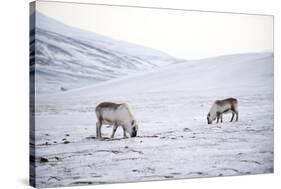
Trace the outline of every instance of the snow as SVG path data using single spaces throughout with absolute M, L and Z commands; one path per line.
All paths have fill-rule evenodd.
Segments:
M 97 84 L 101 82 L 133 74 L 154 68 L 177 62 L 181 60 L 172 57 L 162 52 L 149 48 L 134 44 L 127 43 L 97 34 L 68 26 L 51 18 L 44 15 L 39 12 L 35 12 L 30 19 L 36 17 L 36 28 L 31 30 L 30 47 L 31 45 L 31 54 L 34 59 L 35 64 L 31 64 L 31 76 L 35 75 L 36 89 L 36 93 L 47 94 L 62 92 L 59 88 L 64 88 L 68 90 L 78 88 L 92 84 Z
M 62 93 L 53 94 L 37 94 L 36 99 L 35 121 L 36 127 L 35 134 L 36 160 L 36 187 L 46 187 L 111 183 L 202 177 L 269 173 L 273 172 L 273 81 L 273 53 L 251 53 L 224 56 L 165 65 L 124 77 L 87 86 Z M 122 129 L 118 128 L 114 140 L 108 139 L 112 131 L 112 127 L 102 126 L 104 140 L 100 141 L 95 139 L 96 131 L 95 125 L 96 121 L 94 110 L 96 105 L 103 101 L 122 102 L 129 104 L 133 114 L 139 122 L 139 132 L 136 138 L 122 139 Z M 213 102 L 228 97 L 238 98 L 239 122 L 229 122 L 231 115 L 223 115 L 223 123 L 208 125 L 206 116 Z M 42 157 L 47 158 L 48 162 L 39 161 Z

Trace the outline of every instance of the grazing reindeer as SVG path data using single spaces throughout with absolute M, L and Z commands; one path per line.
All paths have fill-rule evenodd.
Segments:
M 102 124 L 106 124 L 113 125 L 113 131 L 111 137 L 112 138 L 114 138 L 114 135 L 118 127 L 121 126 L 123 129 L 123 134 L 124 138 L 127 138 L 126 133 L 127 132 L 129 133 L 131 137 L 135 137 L 137 135 L 138 127 L 137 123 L 129 109 L 127 105 L 128 104 L 121 103 L 123 104 L 118 104 L 110 102 L 103 102 L 98 105 L 95 110 L 96 112 L 97 119 L 96 128 L 96 134 L 98 139 L 102 139 L 101 132 L 101 130 Z
M 220 100 L 216 100 L 212 106 L 209 113 L 208 112 L 207 118 L 208 124 L 211 124 L 216 118 L 218 124 L 219 120 L 220 119 L 222 123 L 222 114 L 232 112 L 232 117 L 230 121 L 231 122 L 233 121 L 234 117 L 235 114 L 236 116 L 236 121 L 238 121 L 238 103 L 237 99 L 233 98 L 227 98 L 229 99 Z

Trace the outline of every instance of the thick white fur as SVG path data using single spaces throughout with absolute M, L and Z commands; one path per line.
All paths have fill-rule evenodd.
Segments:
M 226 110 L 231 108 L 231 104 L 228 103 L 223 105 L 218 105 L 215 103 L 214 103 L 211 108 L 210 111 L 210 120 L 212 120 L 212 121 L 216 119 L 217 115 L 217 112 L 224 112 Z M 228 111 L 224 113 L 229 113 L 233 111 L 230 110 Z
M 97 122 L 97 138 L 101 138 L 101 128 L 102 124 L 107 124 L 112 125 L 114 126 L 112 136 L 111 134 L 111 138 L 114 138 L 114 135 L 116 130 L 120 125 L 123 129 L 124 133 L 124 137 L 126 137 L 126 132 L 128 132 L 132 137 L 133 127 L 135 127 L 137 131 L 138 130 L 138 126 L 127 104 L 123 103 L 116 109 L 109 107 L 100 108 L 99 111 L 96 111 L 97 117 L 97 118 L 101 117 L 102 119 L 102 123 Z

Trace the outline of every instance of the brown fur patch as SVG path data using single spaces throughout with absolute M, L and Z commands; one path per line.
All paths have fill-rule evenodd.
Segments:
M 225 113 L 231 110 L 232 109 L 227 109 L 222 112 L 223 113 Z
M 226 99 L 220 100 L 216 100 L 215 103 L 216 104 L 218 105 L 231 104 L 232 106 L 238 102 L 237 99 L 233 98 L 228 98 Z
M 102 102 L 104 103 L 100 103 L 96 108 L 96 110 L 102 108 L 111 108 L 115 110 L 121 105 L 123 104 L 118 104 L 110 102 Z

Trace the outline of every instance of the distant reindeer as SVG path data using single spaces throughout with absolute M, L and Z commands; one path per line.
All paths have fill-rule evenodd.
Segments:
M 110 102 L 103 102 L 98 105 L 95 110 L 97 118 L 96 129 L 96 135 L 98 139 L 102 139 L 101 132 L 101 130 L 102 124 L 106 124 L 113 125 L 113 131 L 111 137 L 112 138 L 114 138 L 115 132 L 120 125 L 123 129 L 123 134 L 124 138 L 127 138 L 126 133 L 127 132 L 129 133 L 131 137 L 136 137 L 138 129 L 138 127 L 137 123 L 129 109 L 128 105 L 124 103 L 120 104 L 118 104 Z
M 231 112 L 232 113 L 232 117 L 230 121 L 231 122 L 233 121 L 235 114 L 236 116 L 236 121 L 238 121 L 238 103 L 237 99 L 233 98 L 226 98 L 228 99 L 220 100 L 216 100 L 212 106 L 209 113 L 208 112 L 207 118 L 208 124 L 211 124 L 216 118 L 218 123 L 220 119 L 222 123 L 222 114 Z

